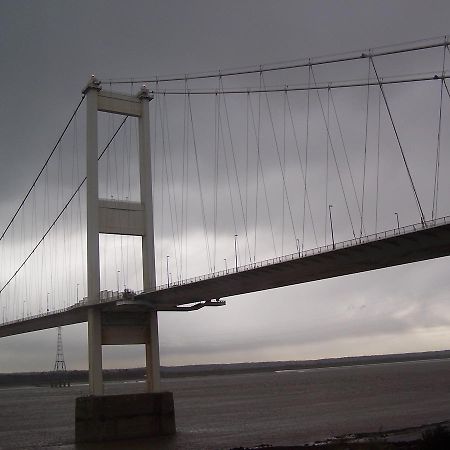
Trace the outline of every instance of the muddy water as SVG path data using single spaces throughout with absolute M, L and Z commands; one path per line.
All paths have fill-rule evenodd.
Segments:
M 98 445 L 74 445 L 74 419 L 75 397 L 87 394 L 87 386 L 74 386 L 62 389 L 40 388 L 20 388 L 0 390 L 0 450 L 41 448 L 59 450 L 119 450 L 227 449 L 240 446 L 300 444 L 347 433 L 385 430 L 448 420 L 450 416 L 450 360 L 389 364 L 243 375 L 198 377 L 164 380 L 163 389 L 174 392 L 178 434 L 173 438 L 145 440 Z M 144 391 L 144 383 L 107 384 L 107 394 L 139 392 Z

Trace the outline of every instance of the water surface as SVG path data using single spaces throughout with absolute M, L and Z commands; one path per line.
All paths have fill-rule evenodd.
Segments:
M 25 387 L 0 390 L 0 449 L 97 450 L 154 450 L 174 450 L 227 449 L 240 446 L 271 445 L 295 445 L 353 432 L 367 432 L 420 425 L 450 419 L 450 360 L 430 361 L 315 369 L 256 374 L 196 377 L 163 380 L 163 389 L 174 393 L 177 428 L 176 437 L 97 445 L 74 445 L 74 424 L 75 398 L 88 393 L 86 384 L 68 388 Z M 145 383 L 107 383 L 106 394 L 144 392 Z

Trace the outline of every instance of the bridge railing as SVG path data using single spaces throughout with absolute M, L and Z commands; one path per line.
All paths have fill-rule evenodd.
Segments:
M 86 306 L 88 305 L 88 298 L 84 296 L 84 298 L 69 306 L 55 310 L 48 311 L 33 315 L 29 315 L 11 321 L 7 321 L 0 324 L 0 326 L 5 326 L 19 323 L 35 319 L 46 317 L 50 315 L 56 315 L 68 312 L 79 307 Z M 99 303 L 105 303 L 112 302 L 123 299 L 124 292 L 114 291 L 109 291 L 105 290 L 99 292 Z

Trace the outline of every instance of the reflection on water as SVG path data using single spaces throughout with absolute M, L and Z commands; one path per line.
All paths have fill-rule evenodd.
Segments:
M 81 385 L 58 389 L 43 388 L 0 389 L 0 450 L 20 449 L 25 450 L 39 448 L 65 450 L 125 450 L 172 450 L 227 449 L 240 446 L 273 445 L 295 445 L 353 432 L 376 431 L 380 429 L 400 428 L 449 419 L 450 390 L 447 381 L 450 365 L 449 360 L 415 363 L 390 364 L 292 372 L 184 378 L 163 380 L 163 389 L 174 392 L 177 427 L 177 436 L 102 444 L 74 444 L 74 420 L 75 398 L 87 394 L 87 386 Z M 144 383 L 116 383 L 106 385 L 106 394 L 144 392 Z

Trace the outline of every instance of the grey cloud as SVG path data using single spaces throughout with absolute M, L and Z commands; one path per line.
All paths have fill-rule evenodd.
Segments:
M 108 78 L 151 76 L 155 74 L 185 73 L 258 64 L 367 48 L 448 33 L 449 7 L 446 1 L 435 1 L 433 8 L 421 1 L 344 1 L 286 2 L 257 1 L 239 2 L 199 1 L 136 1 L 126 5 L 117 1 L 78 2 L 73 4 L 50 1 L 28 2 L 4 1 L 0 7 L 0 43 L 2 99 L 0 110 L 0 226 L 4 226 L 57 137 L 90 74 L 97 73 L 108 90 Z M 322 355 L 326 346 L 341 355 L 366 350 L 370 336 L 378 343 L 380 353 L 390 351 L 389 338 L 401 342 L 402 349 L 417 350 L 445 347 L 449 339 L 435 340 L 432 331 L 449 324 L 445 309 L 448 287 L 445 259 L 432 262 L 231 299 L 228 308 L 182 315 L 160 314 L 162 359 L 171 363 L 216 360 L 254 359 L 255 355 L 276 359 L 281 355 L 297 358 L 296 347 Z M 431 210 L 435 146 L 438 88 L 429 86 L 416 88 L 385 87 L 427 216 Z M 386 116 L 383 118 L 379 229 L 395 227 L 394 211 L 399 213 L 401 225 L 419 220 L 395 139 Z M 323 162 L 327 139 L 317 95 L 312 92 L 308 185 L 319 244 L 324 241 L 326 212 Z M 361 172 L 364 146 L 365 89 L 353 92 L 335 92 L 335 99 L 360 199 L 362 182 Z M 49 332 L 0 341 L 1 371 L 48 366 L 41 361 L 53 358 L 55 333 Z M 209 232 L 213 225 L 214 172 L 209 169 L 212 148 L 208 138 L 214 139 L 214 102 L 192 98 Z M 261 150 L 278 253 L 281 247 L 283 188 L 269 118 L 264 108 Z M 234 226 L 223 158 L 221 164 L 220 212 L 217 237 L 217 267 L 224 258 L 233 259 Z M 303 193 L 291 128 L 287 127 L 287 181 L 295 226 L 299 237 L 302 226 Z M 371 88 L 366 232 L 374 231 L 374 192 L 376 168 L 376 115 L 378 95 L 376 88 Z M 377 68 L 384 76 L 425 70 L 438 71 L 440 56 L 377 60 Z M 329 160 L 330 178 L 334 184 L 329 193 L 337 241 L 351 237 L 348 219 L 333 160 Z M 183 100 L 168 99 L 176 190 L 179 202 Z M 228 100 L 240 179 L 244 180 L 245 99 Z M 204 244 L 199 197 L 192 196 L 189 227 L 192 247 L 199 250 L 191 259 L 192 270 L 200 270 Z M 162 230 L 160 192 L 156 187 L 158 259 L 169 253 L 174 264 L 170 213 L 166 203 Z M 78 367 L 85 365 L 85 328 L 70 326 L 64 334 L 67 357 Z M 359 231 L 358 213 L 334 118 L 330 127 L 355 229 Z M 367 77 L 367 64 L 352 64 L 350 73 L 344 65 L 314 69 L 318 81 Z M 260 213 L 257 259 L 273 256 L 270 227 L 260 184 Z M 290 94 L 302 156 L 305 142 L 306 94 Z M 126 349 L 107 350 L 108 365 L 140 363 L 140 349 Z M 300 70 L 284 75 L 264 75 L 266 85 L 307 83 L 308 71 Z M 282 149 L 283 129 L 283 96 L 269 95 L 278 142 Z M 448 212 L 449 206 L 445 193 L 450 186 L 445 172 L 450 166 L 447 153 L 443 149 L 440 213 Z M 241 260 L 247 246 L 237 190 L 233 191 Z M 255 167 L 255 138 L 250 129 L 252 167 L 249 180 L 249 213 L 254 215 Z M 284 251 L 296 251 L 286 203 Z M 225 87 L 258 85 L 258 76 L 224 81 Z M 306 246 L 315 246 L 309 214 L 306 219 Z M 156 154 L 156 181 L 164 180 L 161 163 L 162 153 Z M 201 86 L 218 88 L 216 82 L 192 82 L 191 89 Z M 198 186 L 194 171 L 188 183 L 191 195 Z M 417 326 L 431 331 L 424 337 L 414 338 Z M 69 172 L 62 182 L 68 191 L 72 183 Z M 80 145 L 80 173 L 84 168 L 82 139 Z M 249 221 L 250 247 L 255 222 Z M 84 115 L 80 115 L 79 132 L 83 135 Z M 22 359 L 22 352 L 29 352 L 28 366 Z M 235 183 L 234 168 L 230 164 L 231 184 Z M 158 268 L 159 278 L 164 278 L 166 270 Z M 326 109 L 326 90 L 320 95 Z M 107 283 L 115 285 L 115 276 L 110 276 Z M 444 129 L 443 138 L 448 143 L 449 133 Z M 68 136 L 67 151 L 74 144 Z M 257 108 L 257 96 L 253 98 L 253 108 Z

